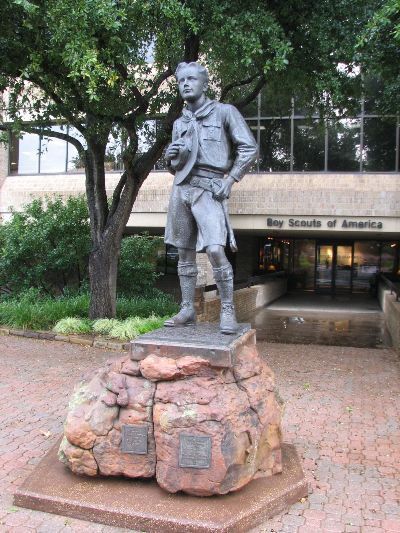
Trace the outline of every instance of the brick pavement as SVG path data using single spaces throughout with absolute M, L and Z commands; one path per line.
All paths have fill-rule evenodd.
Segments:
M 355 533 L 400 532 L 400 362 L 398 356 L 390 349 L 366 349 L 341 347 L 270 344 L 262 342 L 258 344 L 276 374 L 281 396 L 285 400 L 284 431 L 285 440 L 296 445 L 311 486 L 311 493 L 307 499 L 293 506 L 289 512 L 278 516 L 252 532 L 288 532 L 292 533 L 343 532 Z M 73 385 L 85 370 L 100 366 L 112 353 L 90 347 L 13 337 L 0 337 L 0 532 L 35 532 L 39 533 L 84 532 L 116 533 L 124 530 L 45 513 L 12 507 L 12 494 L 54 443 L 61 431 L 67 403 Z

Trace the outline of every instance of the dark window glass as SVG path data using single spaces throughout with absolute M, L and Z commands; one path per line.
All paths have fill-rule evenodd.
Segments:
M 298 239 L 294 241 L 293 260 L 293 272 L 290 277 L 290 283 L 293 288 L 306 289 L 314 289 L 315 267 L 315 240 Z
M 66 168 L 66 141 L 57 138 L 47 137 L 43 137 L 41 141 L 40 168 L 40 173 L 49 173 L 54 172 L 58 173 L 65 172 Z M 52 126 L 51 129 L 56 132 L 67 133 L 67 126 Z
M 384 87 L 383 82 L 375 78 L 366 78 L 364 81 L 364 114 L 379 114 L 380 109 L 379 108 L 380 102 L 382 95 Z
M 290 170 L 290 120 L 271 119 L 273 120 L 262 120 L 260 126 L 259 166 L 260 171 L 265 171 L 269 172 L 276 171 L 286 171 Z
M 241 110 L 241 114 L 246 118 L 254 118 L 258 116 L 258 101 L 257 96 L 255 99 L 248 104 L 243 108 Z
M 354 246 L 353 275 L 353 290 L 358 291 L 368 291 L 374 282 L 375 276 L 379 269 L 380 250 L 379 243 L 375 241 L 355 241 Z
M 360 119 L 341 119 L 328 121 L 328 170 L 333 171 L 358 171 L 360 164 Z
M 381 272 L 391 273 L 394 272 L 396 265 L 396 258 L 398 246 L 398 242 L 383 242 L 381 248 L 381 269 L 380 267 Z
M 293 169 L 299 171 L 317 171 L 324 170 L 325 136 L 325 125 L 323 120 L 295 120 L 294 125 Z
M 262 90 L 261 95 L 261 117 L 289 117 L 291 114 L 291 95 L 276 89 L 273 85 L 269 85 Z
M 20 174 L 39 173 L 39 135 L 35 134 L 25 133 L 19 140 L 18 158 L 18 162 L 16 172 Z
M 395 171 L 396 141 L 396 120 L 393 118 L 364 118 L 363 170 L 368 171 Z

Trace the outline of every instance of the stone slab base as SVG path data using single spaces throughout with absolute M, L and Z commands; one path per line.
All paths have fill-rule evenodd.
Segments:
M 93 478 L 76 476 L 59 461 L 57 455 L 59 441 L 42 460 L 14 496 L 14 505 L 114 526 L 155 533 L 183 532 L 187 533 L 236 532 L 245 532 L 285 509 L 308 494 L 308 487 L 294 446 L 283 443 L 283 473 L 266 478 L 254 480 L 240 491 L 224 496 L 217 496 L 202 498 L 180 494 L 170 494 L 162 490 L 154 480 L 146 481 L 129 480 L 121 478 Z

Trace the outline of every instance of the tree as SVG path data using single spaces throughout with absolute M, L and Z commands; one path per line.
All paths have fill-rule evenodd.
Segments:
M 362 65 L 366 76 L 378 77 L 381 86 L 376 99 L 378 108 L 392 114 L 399 111 L 400 77 L 399 65 L 400 61 L 400 0 L 384 0 L 376 10 L 369 10 L 369 16 L 363 32 L 359 35 L 357 47 Z
M 200 58 L 210 68 L 212 93 L 223 101 L 229 101 L 242 108 L 249 104 L 267 82 L 276 92 L 299 88 L 320 103 L 328 90 L 334 95 L 348 79 L 336 69 L 339 61 L 350 61 L 350 19 L 362 12 L 359 1 L 342 0 L 334 9 L 331 2 L 311 0 L 266 1 L 215 0 L 50 0 L 3 0 L 0 9 L 2 28 L 0 35 L 0 88 L 8 90 L 8 113 L 13 129 L 61 138 L 73 144 L 85 165 L 87 198 L 89 210 L 92 246 L 89 261 L 91 296 L 90 317 L 115 316 L 115 307 L 117 266 L 123 232 L 139 190 L 169 140 L 173 122 L 179 116 L 183 104 L 173 84 L 174 70 L 180 61 L 194 61 Z M 126 146 L 122 156 L 125 169 L 109 203 L 106 195 L 104 166 L 107 142 L 110 135 L 123 135 Z M 147 118 L 162 117 L 162 121 L 146 153 L 138 155 L 138 133 Z M 49 130 L 49 123 L 61 117 L 74 127 L 79 136 Z M 34 121 L 29 125 L 22 121 L 27 111 Z M 286 70 L 290 58 L 291 68 Z M 153 57 L 148 61 L 149 51 Z

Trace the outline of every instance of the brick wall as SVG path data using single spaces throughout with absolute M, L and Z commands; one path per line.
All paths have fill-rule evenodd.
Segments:
M 252 174 L 245 177 L 239 184 L 235 185 L 230 202 L 230 212 L 234 215 L 249 215 L 282 214 L 316 216 L 330 215 L 343 216 L 377 216 L 396 217 L 400 216 L 400 180 L 398 174 L 342 174 L 338 173 L 318 174 Z M 0 212 L 7 212 L 9 206 L 19 207 L 34 197 L 55 193 L 64 196 L 73 194 L 84 193 L 84 175 L 63 175 L 12 176 L 5 179 L 1 190 L 0 203 Z M 133 209 L 133 213 L 166 213 L 173 177 L 167 173 L 152 173 L 143 185 Z M 107 187 L 110 194 L 118 180 L 119 174 L 108 174 L 107 179 Z

